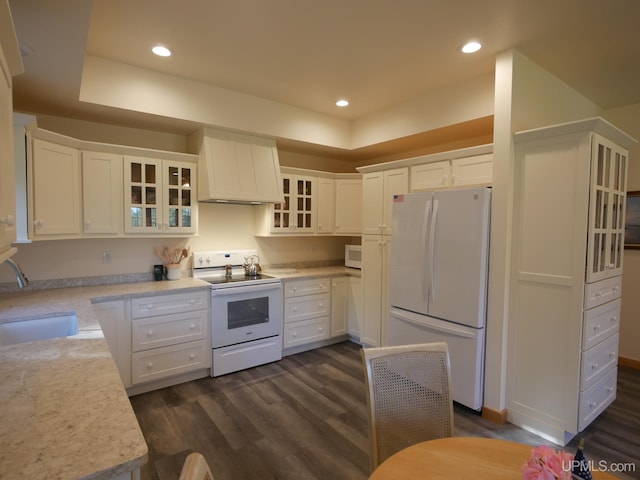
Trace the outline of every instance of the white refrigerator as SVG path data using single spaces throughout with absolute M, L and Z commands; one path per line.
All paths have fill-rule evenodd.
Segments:
M 470 189 L 412 193 L 394 196 L 390 283 L 390 314 L 387 336 L 389 346 L 443 341 L 448 344 L 450 354 L 453 400 L 475 410 L 480 410 L 483 402 L 485 334 L 489 246 L 491 188 L 473 188 Z

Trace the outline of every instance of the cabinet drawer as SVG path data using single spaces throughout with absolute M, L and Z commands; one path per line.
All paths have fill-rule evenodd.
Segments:
M 326 294 L 304 296 L 285 299 L 284 323 L 287 323 L 314 318 L 316 317 L 329 315 L 330 309 L 330 293 L 324 293 Z
M 294 281 L 285 283 L 285 298 L 290 297 L 294 297 L 315 294 L 329 292 L 330 277 L 322 278 L 308 280 Z
M 621 276 L 611 278 L 585 285 L 584 306 L 585 309 L 589 309 L 608 302 L 620 297 L 621 293 Z
M 330 324 L 329 317 L 328 316 L 292 323 L 284 324 L 284 348 L 291 347 L 330 338 Z
M 132 299 L 132 319 L 169 314 L 208 309 L 210 294 L 210 289 L 199 291 L 192 291 L 187 293 L 160 295 Z
M 140 319 L 134 319 L 132 323 L 132 350 L 133 352 L 203 339 L 207 340 L 208 324 L 208 313 L 205 309 L 199 311 L 153 317 L 148 317 Z
M 132 385 L 159 379 L 200 369 L 209 368 L 211 364 L 211 351 L 206 340 L 192 342 L 149 350 L 132 354 Z
M 617 379 L 617 368 L 614 368 L 599 381 L 585 392 L 581 393 L 580 400 L 578 430 L 581 431 L 592 422 L 594 418 L 602 412 L 607 406 L 611 404 L 616 397 Z
M 581 383 L 581 391 L 586 390 L 600 379 L 610 369 L 617 365 L 618 353 L 619 335 L 615 334 L 582 354 Z
M 585 312 L 584 317 L 583 342 L 583 350 L 587 350 L 619 330 L 619 320 L 620 316 L 621 300 L 617 300 L 607 303 Z

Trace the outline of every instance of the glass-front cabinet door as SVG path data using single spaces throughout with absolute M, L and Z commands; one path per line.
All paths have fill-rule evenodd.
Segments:
M 316 194 L 316 179 L 313 177 L 308 177 L 282 174 L 284 202 L 273 204 L 272 211 L 271 233 L 313 233 L 314 229 L 314 222 Z
M 168 233 L 180 232 L 181 233 L 190 233 L 196 231 L 196 220 L 194 216 L 193 204 L 196 200 L 194 186 L 196 179 L 195 165 L 193 164 L 175 162 L 171 163 L 165 161 L 164 165 L 165 183 L 165 215 L 164 230 Z
M 125 186 L 124 190 L 125 218 L 125 233 L 160 233 L 162 229 L 162 207 L 163 203 L 162 172 L 162 160 L 139 157 L 131 157 L 127 156 L 124 160 L 124 174 Z
M 626 193 L 628 152 L 599 135 L 593 134 L 592 146 L 591 182 L 589 224 L 589 240 L 587 266 L 587 282 L 589 283 L 622 274 L 622 263 L 624 240 Z
M 195 233 L 197 225 L 193 203 L 196 199 L 194 184 L 196 177 L 195 164 L 141 157 L 125 156 L 124 161 L 124 175 L 125 233 Z

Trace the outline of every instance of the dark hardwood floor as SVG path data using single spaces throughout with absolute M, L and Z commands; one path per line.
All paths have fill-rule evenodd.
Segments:
M 149 461 L 142 471 L 142 480 L 177 480 L 184 459 L 191 451 L 199 451 L 207 458 L 216 480 L 263 479 L 343 479 L 362 480 L 368 477 L 368 453 L 366 404 L 363 374 L 358 345 L 345 341 L 339 344 L 287 357 L 278 362 L 216 378 L 206 378 L 132 397 L 131 401 L 149 447 Z M 618 399 L 582 434 L 586 442 L 585 455 L 593 462 L 606 461 L 608 465 L 620 466 L 627 473 L 615 475 L 628 479 L 640 479 L 640 371 L 622 367 L 619 371 Z M 503 438 L 533 445 L 550 444 L 538 437 L 510 424 L 498 425 L 463 407 L 455 405 L 455 434 Z M 577 443 L 576 438 L 566 448 L 573 452 Z

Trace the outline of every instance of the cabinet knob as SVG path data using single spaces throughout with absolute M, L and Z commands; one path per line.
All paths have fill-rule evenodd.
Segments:
M 618 286 L 615 286 L 612 288 L 613 292 L 618 292 L 619 288 Z
M 323 303 L 321 302 L 318 303 L 318 308 L 321 309 L 323 308 Z
M 616 352 L 614 351 L 612 352 L 610 352 L 609 355 L 610 358 L 614 358 L 616 356 Z
M 15 224 L 14 219 L 15 218 L 11 215 L 6 215 L 8 216 L 2 217 L 0 219 L 0 224 L 9 226 L 13 226 Z
M 611 393 L 613 392 L 613 388 L 609 386 L 609 387 L 606 388 L 607 393 Z
M 147 365 L 147 369 L 151 369 L 153 368 L 153 364 L 152 362 L 148 362 Z
M 600 325 L 595 325 L 593 328 L 596 333 L 599 329 L 600 331 Z
M 44 222 L 40 220 L 35 220 L 31 223 L 33 224 L 35 228 L 39 228 L 43 226 Z
M 298 308 L 296 307 L 294 307 L 292 308 L 293 312 L 297 312 L 298 310 Z
M 190 299 L 189 303 L 192 305 L 195 303 L 195 299 Z
M 195 358 L 195 354 L 191 353 L 189 356 L 189 359 L 192 360 Z
M 322 332 L 323 331 L 323 327 L 318 327 L 318 332 Z
M 153 330 L 149 330 L 147 333 L 148 338 L 149 337 L 152 337 L 154 334 Z
M 602 292 L 599 291 L 595 293 L 595 298 L 600 298 L 602 296 Z
M 593 364 L 592 366 L 592 370 L 597 370 L 599 368 L 599 364 L 595 363 L 597 364 Z
M 297 336 L 297 333 L 295 332 L 293 332 L 292 336 L 295 337 Z
M 597 407 L 597 403 L 595 402 L 590 402 L 589 405 L 590 408 L 593 409 Z
M 617 322 L 617 316 L 614 316 L 610 318 L 611 323 L 613 323 Z
M 148 311 L 149 310 L 153 309 L 153 304 L 148 304 L 147 307 Z
M 192 325 L 191 323 L 189 327 L 191 330 L 195 329 L 195 324 L 192 323 Z

